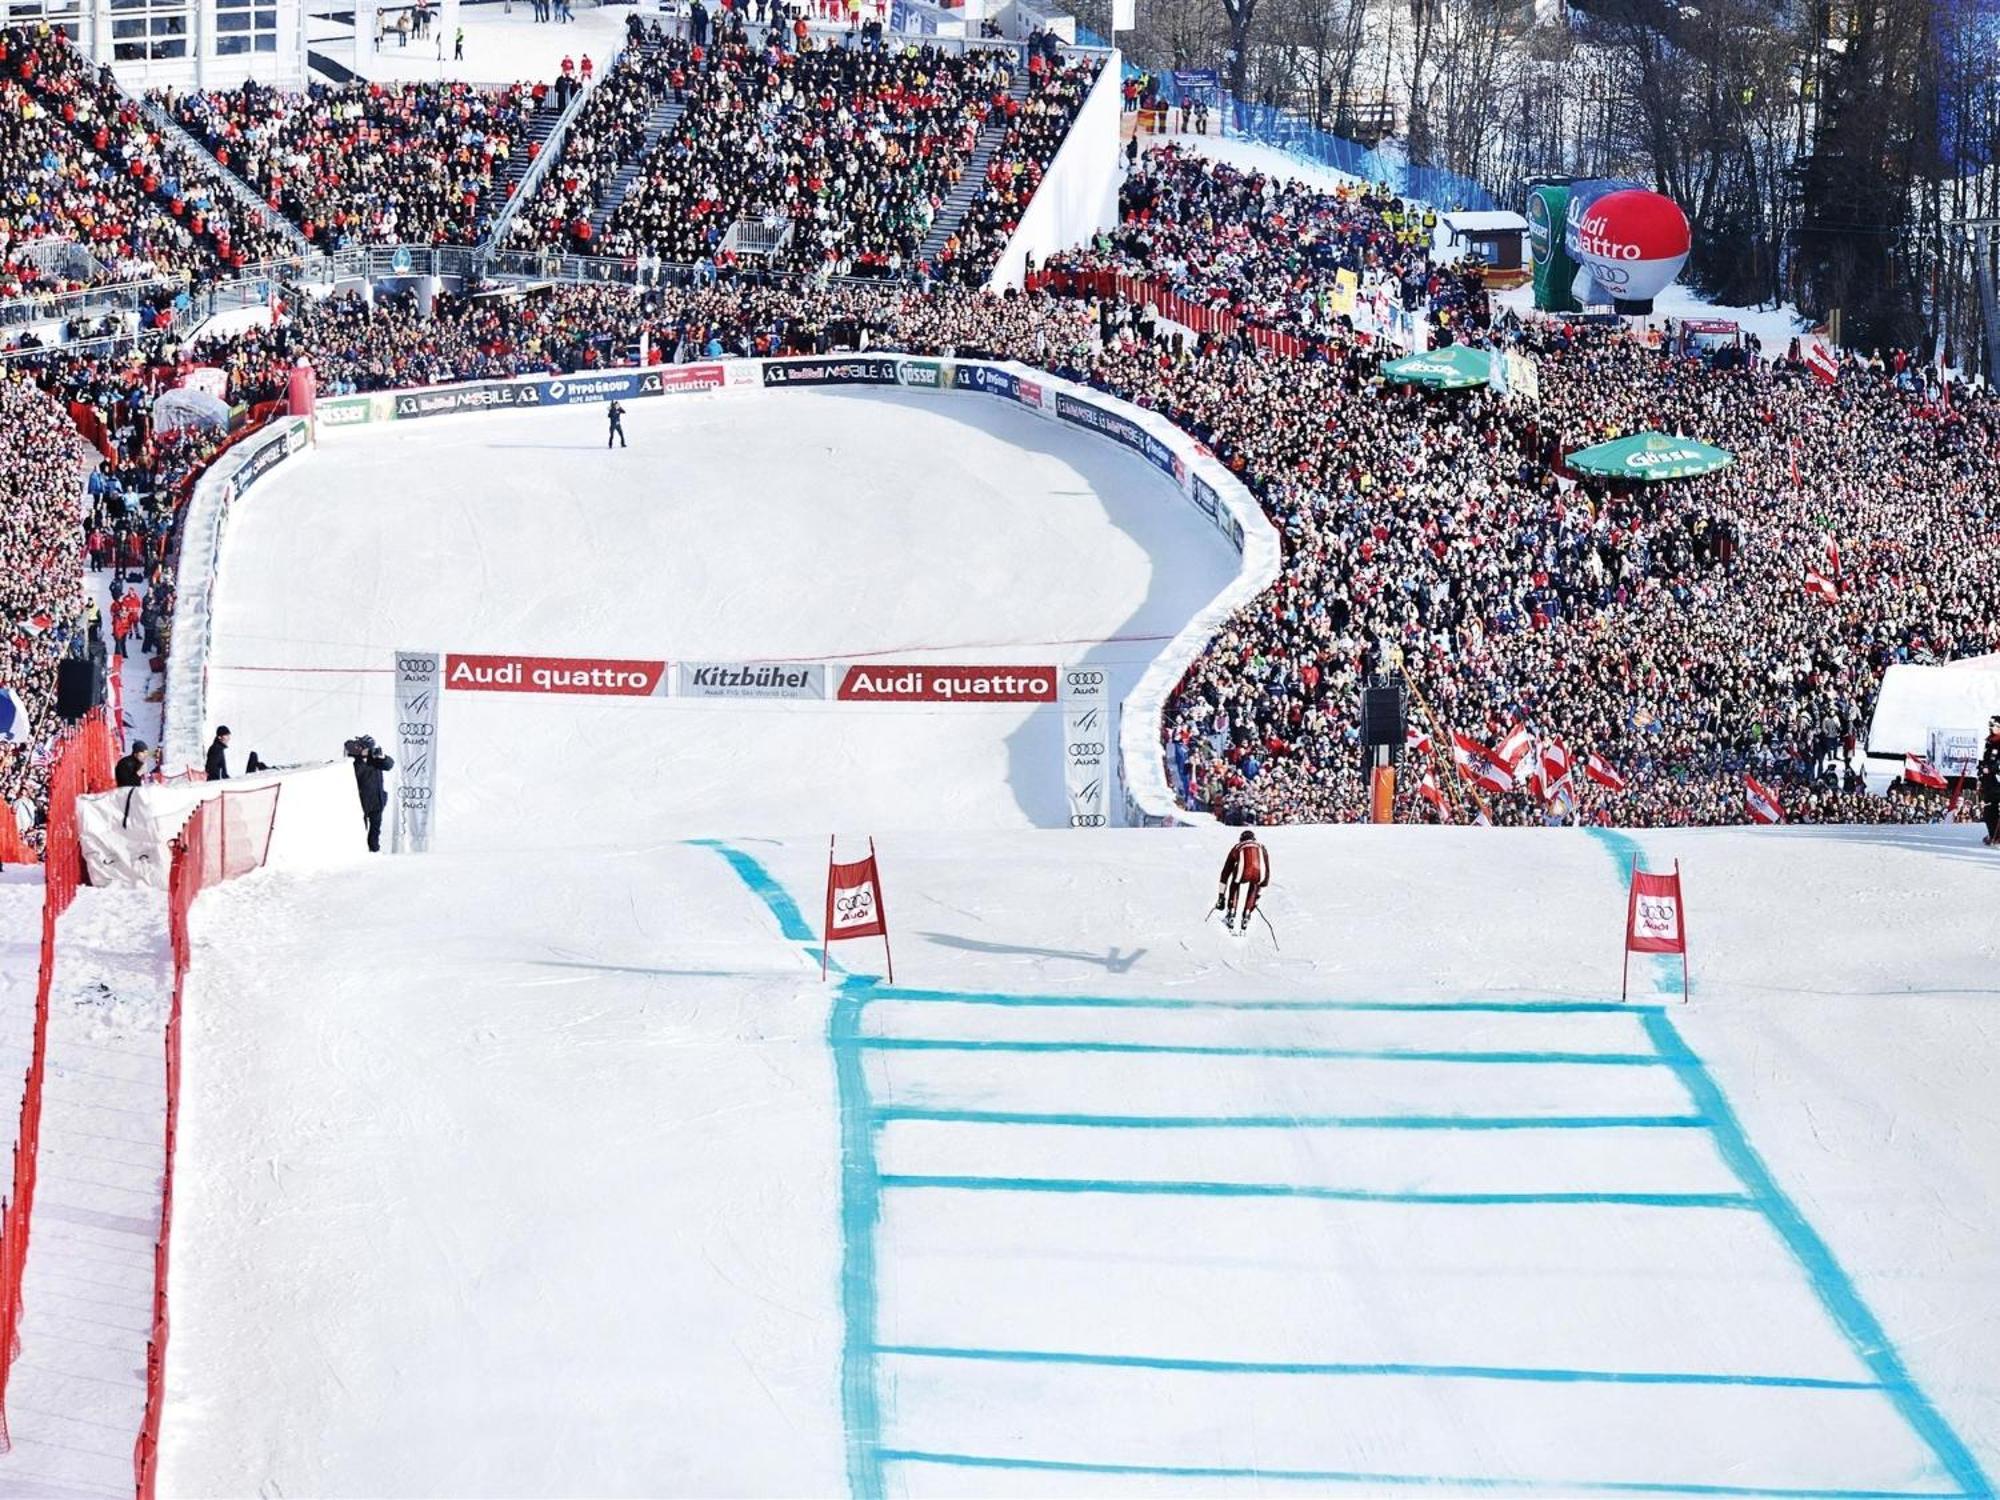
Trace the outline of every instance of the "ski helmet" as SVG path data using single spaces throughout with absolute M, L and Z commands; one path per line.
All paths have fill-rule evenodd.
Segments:
M 1253 841 L 1256 837 L 1254 831 L 1246 829 L 1239 837 L 1239 842 L 1246 842 Z

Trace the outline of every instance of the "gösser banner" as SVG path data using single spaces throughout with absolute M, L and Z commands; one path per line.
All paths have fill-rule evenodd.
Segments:
M 1056 702 L 1057 670 L 1054 666 L 945 666 L 885 664 L 847 667 L 835 695 L 839 701 L 878 702 Z
M 396 798 L 396 815 L 392 831 L 392 850 L 422 854 L 430 850 L 435 805 L 436 755 L 442 655 L 434 651 L 402 650 L 396 653 L 395 664 L 399 780 Z
M 449 689 L 530 693 L 665 697 L 669 665 L 663 661 L 451 654 L 446 658 L 445 687 Z
M 1112 730 L 1114 708 L 1110 697 L 1109 676 L 1103 668 L 1084 666 L 1064 669 L 1062 686 L 1065 787 L 1070 828 L 1109 826 L 1111 811 L 1111 747 L 1117 742 Z

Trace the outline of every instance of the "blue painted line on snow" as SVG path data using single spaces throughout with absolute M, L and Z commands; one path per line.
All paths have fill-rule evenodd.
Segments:
M 1655 1053 L 1572 1053 L 1548 1051 L 1501 1051 L 1481 1052 L 1291 1047 L 1249 1047 L 1097 1041 L 922 1038 L 895 1036 L 864 1036 L 850 1044 L 871 1051 L 951 1051 L 1032 1054 L 1105 1054 L 1267 1058 L 1293 1060 L 1334 1060 L 1480 1064 L 1528 1064 L 1662 1067 L 1666 1060 Z
M 1689 1483 L 1593 1480 L 1560 1478 L 1540 1479 L 1406 1474 L 1374 1471 L 1294 1470 L 1242 1467 L 1089 1462 L 887 1448 L 881 1455 L 882 1461 L 972 1468 L 1118 1476 L 1150 1476 L 1195 1479 L 1236 1479 L 1484 1489 L 1549 1490 L 1580 1494 L 1613 1493 L 1757 1497 L 1767 1500 L 1973 1500 L 1968 1497 L 1921 1491 L 1741 1486 Z
M 689 840 L 691 845 L 711 849 L 727 862 L 749 890 L 763 901 L 778 922 L 782 936 L 793 941 L 814 942 L 818 936 L 805 921 L 799 907 L 784 888 L 756 858 L 720 840 L 710 839 Z
M 1756 1209 L 1758 1200 L 1746 1194 L 1644 1192 L 1391 1192 L 1297 1184 L 1220 1181 L 1156 1181 L 1125 1179 L 1059 1178 L 933 1174 L 877 1174 L 880 1188 L 1071 1194 L 1095 1194 L 1255 1199 L 1298 1199 L 1345 1202 L 1459 1206 L 1527 1206 L 1564 1205 L 1674 1208 L 1679 1209 Z
M 1258 1362 L 1026 1350 L 921 1346 L 879 1346 L 876 1355 L 940 1360 L 1122 1368 L 1195 1373 L 1356 1377 L 1418 1377 L 1561 1384 L 1589 1383 L 1678 1386 L 1731 1386 L 1843 1391 L 1870 1391 L 1882 1389 L 1874 1382 L 1800 1376 L 1688 1372 L 1649 1372 L 1523 1367 L 1381 1363 Z
M 878 1124 L 897 1121 L 1125 1129 L 1324 1128 L 1445 1131 L 1705 1128 L 1708 1122 L 1698 1115 L 1503 1116 L 1353 1115 L 1122 1115 L 965 1109 L 891 1105 L 878 1107 L 873 1114 Z
M 885 1493 L 881 1455 L 881 1421 L 874 1349 L 877 1323 L 877 1287 L 875 1231 L 880 1215 L 880 1197 L 869 1115 L 869 1097 L 861 1053 L 851 1045 L 865 1000 L 856 986 L 842 985 L 829 1020 L 828 1039 L 835 1065 L 841 1124 L 841 1203 L 843 1336 L 841 1382 L 849 1491 L 854 1500 L 881 1500 Z
M 959 992 L 878 985 L 872 999 L 995 1007 L 1270 1012 L 1382 1012 L 1391 1013 L 1594 1014 L 1635 1015 L 1662 1008 L 1653 1002 L 1624 1004 L 1606 1001 L 1468 1001 L 1436 1002 L 1314 1000 L 1234 1000 L 1211 998 L 1168 998 L 1125 996 L 1066 996 L 995 992 Z
M 1663 1057 L 1672 1066 L 1701 1113 L 1708 1117 L 1719 1151 L 1802 1268 L 1825 1310 L 1912 1428 L 1931 1449 L 1954 1483 L 1968 1495 L 1992 1496 L 1992 1484 L 1962 1440 L 1914 1382 L 1896 1348 L 1822 1238 L 1782 1190 L 1746 1135 L 1722 1090 L 1664 1013 L 1644 1017 L 1645 1028 Z

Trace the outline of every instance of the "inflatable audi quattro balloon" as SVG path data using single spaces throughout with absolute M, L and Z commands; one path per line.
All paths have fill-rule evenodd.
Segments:
M 1567 253 L 1580 266 L 1575 289 L 1578 300 L 1588 305 L 1611 302 L 1620 313 L 1650 313 L 1655 296 L 1676 278 L 1691 249 L 1691 231 L 1685 214 L 1672 199 L 1634 184 L 1618 182 L 1574 183 L 1567 207 L 1564 240 Z

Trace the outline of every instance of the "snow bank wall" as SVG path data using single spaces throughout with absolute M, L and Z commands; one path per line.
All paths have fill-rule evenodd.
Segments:
M 303 871 L 324 869 L 366 856 L 355 776 L 346 761 L 213 782 L 174 781 L 85 796 L 78 800 L 77 815 L 85 862 L 92 886 L 148 886 L 166 890 L 172 861 L 172 843 L 202 803 L 229 794 L 249 793 L 274 787 L 279 788 L 265 867 Z
M 1039 265 L 1054 253 L 1089 242 L 1096 233 L 1117 223 L 1117 196 L 1122 177 L 1119 161 L 1122 102 L 1122 55 L 1112 50 L 989 278 L 988 290 L 1001 291 L 1020 288 L 1029 264 Z
M 202 764 L 206 732 L 206 674 L 212 631 L 213 596 L 231 506 L 270 470 L 309 446 L 311 428 L 304 418 L 281 418 L 223 455 L 197 482 L 184 515 L 176 577 L 177 587 L 165 691 L 162 764 L 170 773 Z
M 969 392 L 1014 404 L 1061 426 L 1088 431 L 1141 457 L 1158 472 L 1159 481 L 1208 518 L 1218 542 L 1239 556 L 1237 576 L 1154 659 L 1121 707 L 1119 772 L 1126 823 L 1162 824 L 1210 821 L 1208 815 L 1179 809 L 1168 783 L 1162 739 L 1163 705 L 1188 668 L 1226 621 L 1277 579 L 1281 558 L 1278 535 L 1244 485 L 1198 441 L 1153 412 L 1019 363 L 870 353 L 782 359 L 729 360 L 429 387 L 319 400 L 316 420 L 330 427 L 422 419 L 456 413 L 588 404 L 691 394 L 738 396 L 773 390 L 879 386 L 929 392 Z M 167 749 L 170 763 L 199 760 L 202 746 L 210 602 L 228 507 L 284 453 L 244 475 L 256 460 L 202 482 L 184 545 L 182 608 L 191 608 L 187 630 L 177 617 L 169 677 Z

